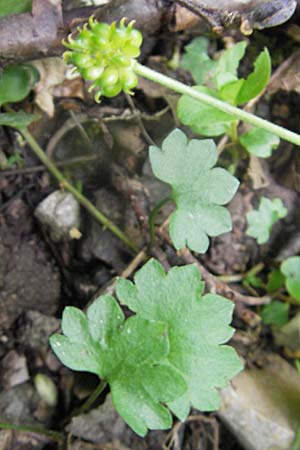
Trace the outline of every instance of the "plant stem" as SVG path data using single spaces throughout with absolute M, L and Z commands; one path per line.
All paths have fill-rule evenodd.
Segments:
M 230 137 L 232 142 L 236 144 L 238 141 L 238 121 L 233 121 L 231 124 L 230 129 L 228 133 Z
M 42 435 L 47 437 L 57 442 L 63 442 L 64 440 L 64 436 L 62 433 L 45 429 L 40 427 L 34 426 L 30 426 L 18 425 L 2 422 L 0 422 L 0 429 L 15 430 L 15 431 L 26 432 L 30 432 Z
M 111 221 L 104 215 L 82 194 L 69 182 L 66 179 L 62 173 L 57 168 L 53 162 L 51 161 L 43 150 L 27 129 L 19 129 L 24 138 L 36 155 L 41 161 L 48 169 L 51 174 L 60 182 L 61 186 L 71 192 L 81 205 L 86 208 L 93 217 L 105 227 L 107 228 L 114 234 L 131 250 L 135 253 L 138 253 L 138 249 L 120 229 Z
M 103 380 L 101 380 L 101 381 L 99 384 L 86 401 L 79 409 L 76 414 L 77 415 L 82 414 L 90 408 L 90 407 L 94 402 L 100 395 L 103 392 L 107 385 L 107 382 Z
M 150 247 L 153 243 L 155 238 L 155 219 L 158 212 L 164 204 L 171 200 L 171 198 L 172 197 L 168 196 L 164 198 L 152 209 L 152 210 L 149 217 L 149 223 L 150 243 Z
M 299 450 L 300 446 L 300 426 L 298 426 L 296 430 L 294 440 L 292 444 L 291 450 Z
M 242 120 L 256 127 L 261 128 L 279 137 L 296 145 L 300 146 L 300 135 L 277 125 L 234 106 L 196 90 L 192 87 L 184 84 L 178 81 L 140 64 L 136 62 L 135 71 L 137 74 L 179 93 L 187 95 L 203 103 L 207 104 L 233 116 L 237 119 Z

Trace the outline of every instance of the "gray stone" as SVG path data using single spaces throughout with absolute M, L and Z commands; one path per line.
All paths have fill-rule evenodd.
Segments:
M 290 450 L 295 436 L 295 431 L 298 427 L 300 422 L 300 378 L 295 369 L 289 365 L 286 361 L 275 355 L 267 356 L 263 369 L 255 368 L 247 370 L 235 377 L 231 385 L 222 391 L 222 404 L 218 414 L 239 441 L 245 450 Z
M 80 225 L 80 207 L 77 201 L 71 193 L 57 190 L 44 199 L 38 206 L 35 211 L 35 215 L 41 223 L 43 225 L 49 230 L 51 239 L 56 242 L 63 240 L 68 240 L 72 239 L 70 232 L 73 228 L 79 229 Z

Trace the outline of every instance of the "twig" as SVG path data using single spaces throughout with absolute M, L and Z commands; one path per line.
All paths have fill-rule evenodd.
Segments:
M 125 279 L 129 277 L 137 268 L 137 267 L 147 259 L 147 255 L 145 250 L 144 249 L 140 251 L 121 274 L 120 277 L 125 278 Z
M 155 146 L 156 144 L 151 137 L 145 128 L 145 127 L 141 118 L 141 116 L 140 112 L 136 107 L 133 100 L 129 94 L 125 93 L 125 96 L 127 101 L 129 105 L 132 110 L 132 112 L 136 114 L 137 121 L 139 126 L 141 130 L 142 135 L 144 136 L 145 140 L 149 145 L 153 145 Z
M 43 165 L 39 165 L 32 167 L 27 167 L 18 169 L 0 170 L 0 177 L 31 174 L 37 172 L 42 172 L 48 169 Z M 64 161 L 58 161 L 55 163 L 56 167 L 63 167 L 81 164 L 85 164 L 90 162 L 95 161 L 101 158 L 99 155 L 91 155 L 87 156 L 81 156 L 69 159 Z
M 230 275 L 225 275 L 217 276 L 217 280 L 227 283 L 234 283 L 242 281 L 246 277 L 251 275 L 255 275 L 263 270 L 265 266 L 263 262 L 260 262 L 247 271 L 243 273 L 236 274 Z
M 188 249 L 180 250 L 180 254 L 186 263 L 196 264 L 198 268 L 201 273 L 206 285 L 210 292 L 214 292 L 227 298 L 235 302 L 239 302 L 245 304 L 253 306 L 261 305 L 270 303 L 270 297 L 266 296 L 260 297 L 256 297 L 248 296 L 241 294 L 227 285 L 212 274 L 194 257 Z

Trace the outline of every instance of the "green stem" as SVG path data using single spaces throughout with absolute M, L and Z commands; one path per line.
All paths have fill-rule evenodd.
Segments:
M 172 197 L 168 196 L 164 198 L 152 209 L 152 210 L 149 217 L 149 223 L 150 243 L 150 247 L 153 243 L 155 238 L 155 219 L 158 212 L 164 204 L 170 201 Z
M 292 444 L 291 450 L 299 450 L 300 446 L 300 426 L 298 426 L 296 430 L 294 440 Z
M 256 127 L 261 128 L 279 137 L 296 145 L 300 146 L 300 135 L 272 123 L 266 120 L 245 111 L 204 93 L 200 92 L 189 86 L 140 64 L 136 62 L 135 71 L 137 74 L 168 88 L 180 94 L 187 95 L 201 102 L 216 108 L 224 112 L 233 116 L 238 120 L 242 120 Z
M 59 181 L 64 188 L 71 192 L 81 205 L 86 208 L 93 217 L 105 227 L 107 228 L 114 234 L 131 250 L 135 253 L 138 253 L 138 249 L 120 229 L 111 221 L 104 215 L 82 194 L 69 182 L 68 182 L 64 176 L 57 168 L 53 162 L 51 161 L 43 150 L 27 129 L 19 130 L 29 145 L 36 155 L 41 161 L 48 169 L 51 174 Z
M 99 384 L 86 401 L 79 409 L 76 414 L 77 415 L 82 414 L 90 408 L 90 407 L 100 395 L 103 392 L 107 385 L 107 382 L 103 380 L 101 380 L 101 382 Z
M 234 121 L 231 123 L 230 130 L 228 133 L 228 134 L 230 137 L 232 142 L 236 144 L 238 141 L 238 121 Z
M 63 434 L 58 432 L 45 429 L 40 427 L 34 426 L 30 426 L 18 425 L 2 422 L 0 422 L 0 429 L 13 430 L 23 432 L 27 432 L 36 433 L 47 437 L 57 442 L 63 442 L 64 440 L 64 436 Z

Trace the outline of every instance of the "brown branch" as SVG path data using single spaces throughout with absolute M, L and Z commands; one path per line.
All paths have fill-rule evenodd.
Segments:
M 33 0 L 32 13 L 27 13 L 9 16 L 0 19 L 0 63 L 17 60 L 24 60 L 45 55 L 48 53 L 49 49 L 57 45 L 58 31 L 62 26 L 62 17 L 61 0 Z
M 62 12 L 61 0 L 33 0 L 32 13 L 27 13 L 0 18 L 0 66 L 16 61 L 36 59 L 45 56 L 52 56 L 61 54 L 64 50 L 61 41 L 81 23 L 86 21 L 90 15 L 94 14 L 99 21 L 110 22 L 126 17 L 130 20 L 136 19 L 136 25 L 144 34 L 153 34 L 159 30 L 166 14 L 166 10 L 160 0 L 116 0 L 101 8 L 83 8 Z
M 104 7 L 88 7 L 62 12 L 61 0 L 33 0 L 32 13 L 27 13 L 0 18 L 0 66 L 10 62 L 35 59 L 45 56 L 52 56 L 61 54 L 63 50 L 61 42 L 79 24 L 86 21 L 93 13 L 98 20 L 106 22 L 118 21 L 123 17 L 136 21 L 136 26 L 146 35 L 153 35 L 161 29 L 171 29 L 176 31 L 178 24 L 178 29 L 185 29 L 192 26 L 192 22 L 177 24 L 174 28 L 174 19 L 179 20 L 183 12 L 178 11 L 178 4 L 195 13 L 195 18 L 203 19 L 216 29 L 220 29 L 224 26 L 239 26 L 247 34 L 254 28 L 260 29 L 277 25 L 284 22 L 293 14 L 296 4 L 296 0 L 253 0 L 246 4 L 235 1 L 224 0 L 224 8 L 217 5 L 209 7 L 200 0 L 174 0 L 169 2 L 165 0 L 112 0 Z
M 262 297 L 256 297 L 244 295 L 233 289 L 225 283 L 219 280 L 204 267 L 191 253 L 188 249 L 186 249 L 179 252 L 184 261 L 189 264 L 196 264 L 198 268 L 201 273 L 203 280 L 205 281 L 206 287 L 209 292 L 216 293 L 225 297 L 234 302 L 240 303 L 251 306 L 256 306 L 270 303 L 270 297 L 266 296 Z

